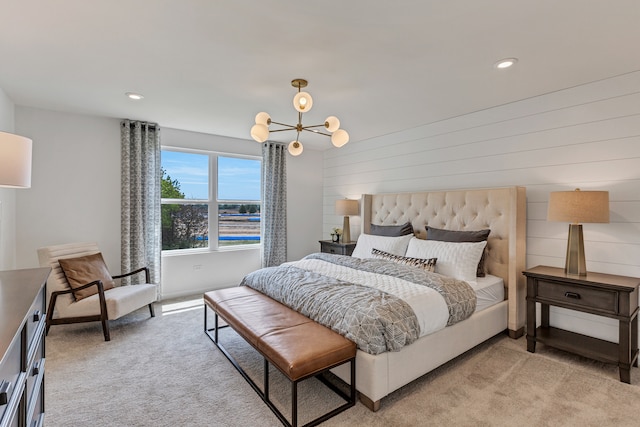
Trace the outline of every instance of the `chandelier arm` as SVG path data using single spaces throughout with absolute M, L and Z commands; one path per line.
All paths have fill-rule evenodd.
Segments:
M 313 130 L 306 128 L 302 128 L 303 131 L 311 132 L 311 133 L 324 135 L 327 136 L 332 136 L 331 134 L 315 130 Z
M 296 130 L 296 127 L 287 127 L 289 128 L 281 129 L 270 130 L 270 133 L 275 132 L 279 132 Z
M 308 129 L 321 127 L 325 127 L 325 124 L 319 124 L 317 125 L 312 125 L 306 126 L 302 126 L 302 129 Z
M 285 123 L 276 122 L 272 120 L 271 123 L 272 124 L 276 124 L 278 125 L 287 127 L 292 129 L 296 129 L 296 126 L 294 125 L 285 124 Z

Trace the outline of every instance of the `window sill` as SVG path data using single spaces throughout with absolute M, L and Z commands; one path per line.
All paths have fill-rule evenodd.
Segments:
M 216 249 L 203 248 L 193 249 L 180 249 L 165 251 L 161 251 L 161 257 L 169 257 L 180 256 L 197 255 L 213 253 L 231 252 L 238 251 L 244 251 L 261 250 L 262 245 L 236 245 L 234 246 L 220 247 Z

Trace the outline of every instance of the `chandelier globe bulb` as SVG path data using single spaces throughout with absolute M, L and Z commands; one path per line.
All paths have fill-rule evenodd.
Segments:
M 292 140 L 288 146 L 288 152 L 293 156 L 298 156 L 303 153 L 303 148 L 302 144 L 298 140 L 294 140 L 293 142 Z
M 251 135 L 254 140 L 260 143 L 261 143 L 267 140 L 269 135 L 269 131 L 268 127 L 264 124 L 255 124 L 251 129 Z
M 330 132 L 334 132 L 339 129 L 340 125 L 340 122 L 338 118 L 334 116 L 330 116 L 326 118 L 325 123 L 325 128 Z
M 331 141 L 334 146 L 339 148 L 343 146 L 349 142 L 349 136 L 348 132 L 343 129 L 337 129 L 331 136 Z
M 255 123 L 258 124 L 266 125 L 267 126 L 271 124 L 271 118 L 269 114 L 265 112 L 259 112 L 255 117 Z
M 313 100 L 310 94 L 306 92 L 298 92 L 293 99 L 293 105 L 295 109 L 299 112 L 303 113 L 307 112 L 311 109 L 313 104 Z

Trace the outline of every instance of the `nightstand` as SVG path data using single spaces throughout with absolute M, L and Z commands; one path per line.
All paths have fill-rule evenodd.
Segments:
M 346 255 L 350 256 L 353 252 L 357 242 L 342 243 L 338 243 L 328 240 L 321 240 L 319 242 L 321 246 L 321 252 L 337 254 Z
M 640 282 L 639 278 L 589 272 L 586 276 L 567 275 L 562 268 L 538 266 L 523 272 L 527 279 L 527 350 L 533 353 L 537 342 L 553 347 L 607 363 L 619 366 L 620 381 L 630 383 L 630 366 L 638 366 L 638 289 Z M 549 326 L 549 306 L 555 306 L 616 319 L 619 321 L 619 344 L 572 332 Z M 541 326 L 536 328 L 537 318 L 536 303 L 541 303 Z

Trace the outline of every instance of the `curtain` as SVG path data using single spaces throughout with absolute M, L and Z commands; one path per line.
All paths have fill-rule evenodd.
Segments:
M 145 266 L 150 268 L 151 283 L 160 283 L 161 239 L 160 203 L 161 197 L 160 130 L 158 124 L 135 121 L 123 120 L 121 124 L 121 264 L 122 272 L 129 272 Z M 144 274 L 136 274 L 132 281 L 123 281 L 123 284 L 144 282 Z
M 263 161 L 262 168 L 262 200 L 263 204 L 262 213 L 262 267 L 278 266 L 287 260 L 287 216 L 286 211 L 287 207 L 286 194 L 286 145 L 267 141 L 262 148 Z

